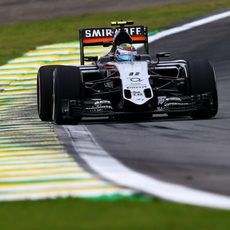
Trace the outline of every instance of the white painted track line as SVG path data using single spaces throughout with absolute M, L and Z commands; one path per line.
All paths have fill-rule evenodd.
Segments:
M 230 197 L 202 191 L 175 184 L 164 182 L 145 175 L 135 171 L 127 167 L 120 162 L 114 158 L 99 145 L 90 132 L 83 124 L 78 126 L 64 126 L 64 129 L 71 139 L 73 146 L 75 150 L 78 154 L 92 169 L 98 173 L 103 177 L 108 180 L 116 184 L 126 187 L 131 188 L 140 192 L 149 194 L 168 200 L 177 202 L 208 207 L 223 209 L 230 209 Z
M 137 190 L 146 193 L 154 195 L 167 200 L 183 203 L 221 209 L 230 209 L 230 197 L 209 192 L 202 191 L 171 183 L 164 182 L 145 175 L 130 169 L 114 158 L 98 144 L 86 126 L 81 125 L 79 126 L 65 126 L 64 128 L 71 138 L 73 146 L 77 152 L 87 163 L 95 171 L 105 178 L 117 184 Z M 201 26 L 213 22 L 226 18 L 230 16 L 230 11 L 222 13 L 179 26 L 174 28 L 163 31 L 149 38 L 150 43 L 165 37 Z

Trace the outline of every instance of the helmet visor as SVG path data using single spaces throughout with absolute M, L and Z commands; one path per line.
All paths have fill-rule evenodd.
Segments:
M 118 60 L 125 61 L 135 61 L 135 55 L 131 54 L 122 54 L 124 55 L 119 55 L 117 56 Z

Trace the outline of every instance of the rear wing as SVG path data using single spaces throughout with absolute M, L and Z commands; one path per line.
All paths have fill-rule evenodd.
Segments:
M 80 44 L 80 53 L 81 65 L 84 65 L 85 58 L 84 51 L 84 47 L 88 46 L 92 46 L 103 45 L 106 43 L 113 42 L 113 38 L 117 31 L 118 31 L 122 28 L 118 27 L 114 28 L 108 28 L 110 27 L 106 28 L 91 28 L 83 29 L 79 30 Z M 144 44 L 145 52 L 147 54 L 149 53 L 148 42 L 148 30 L 146 26 L 125 26 L 124 28 L 127 33 L 131 36 L 133 45 L 134 44 Z

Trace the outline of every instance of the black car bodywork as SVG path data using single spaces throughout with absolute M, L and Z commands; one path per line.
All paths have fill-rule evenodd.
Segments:
M 180 116 L 188 115 L 195 119 L 208 119 L 213 117 L 217 114 L 218 108 L 218 99 L 216 86 L 215 73 L 213 68 L 207 60 L 181 60 L 161 61 L 165 57 L 169 57 L 168 53 L 158 53 L 156 61 L 149 55 L 148 40 L 148 31 L 146 26 L 132 26 L 132 22 L 122 21 L 113 23 L 114 28 L 92 28 L 80 30 L 80 40 L 81 62 L 81 66 L 41 66 L 38 72 L 37 90 L 38 98 L 38 109 L 39 117 L 44 121 L 54 121 L 59 124 L 69 122 L 79 122 L 83 116 L 107 116 L 115 118 L 119 118 L 123 115 L 131 117 L 148 117 L 155 113 L 165 113 L 171 116 Z M 135 62 L 118 62 L 113 55 L 117 45 L 122 43 L 143 44 L 145 53 L 137 55 Z M 94 46 L 96 45 L 111 46 L 111 49 L 107 55 L 99 58 L 95 56 L 85 56 L 84 50 L 86 46 Z M 86 61 L 92 63 L 89 65 L 85 65 Z

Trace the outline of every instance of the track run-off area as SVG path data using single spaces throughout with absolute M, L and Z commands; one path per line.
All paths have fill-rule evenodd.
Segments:
M 214 143 L 218 148 L 225 141 L 223 155 L 229 146 L 229 140 L 226 136 L 230 126 L 222 124 L 227 121 L 221 111 L 217 118 L 207 121 L 193 121 L 186 118 L 181 121 L 158 117 L 145 122 L 131 123 L 111 122 L 105 119 L 92 121 L 86 120 L 79 125 L 58 127 L 50 123 L 41 122 L 38 117 L 36 103 L 36 76 L 39 66 L 47 64 L 59 64 L 74 65 L 79 63 L 79 43 L 74 41 L 38 47 L 34 50 L 28 52 L 21 57 L 10 61 L 5 65 L 0 67 L 0 130 L 0 200 L 35 199 L 72 196 L 79 197 L 124 196 L 129 196 L 136 192 L 140 192 L 179 202 L 218 208 L 230 209 L 230 190 L 227 176 L 230 172 L 230 158 L 221 159 L 221 155 L 216 157 L 222 150 L 215 149 L 210 143 Z M 170 47 L 167 42 L 159 47 L 155 47 L 156 41 L 168 36 L 173 36 L 169 40 L 173 43 L 177 33 L 185 31 L 193 32 L 194 28 L 209 27 L 216 28 L 216 22 L 229 21 L 230 11 L 162 32 L 149 37 L 153 54 L 158 48 L 162 51 L 170 51 Z M 216 140 L 211 128 L 218 129 L 218 120 L 225 129 L 221 137 Z M 96 47 L 86 51 L 95 55 L 102 55 L 106 53 L 107 49 Z M 226 72 L 221 72 L 220 66 L 217 72 L 217 83 L 224 79 L 228 81 Z M 177 47 L 182 59 L 184 54 L 177 40 L 173 45 L 175 52 Z M 186 45 L 191 48 L 189 55 L 196 49 L 196 39 Z M 222 169 L 219 164 L 223 164 L 225 170 L 224 181 L 220 179 Z M 209 161 L 213 158 L 212 167 L 208 167 L 205 163 Z M 207 149 L 202 145 L 206 140 L 204 136 L 208 139 Z M 208 175 L 216 173 L 216 178 L 212 178 Z M 220 190 L 221 184 L 229 188 Z M 220 99 L 226 99 L 222 91 Z M 224 110 L 222 100 L 219 107 Z M 224 89 L 225 85 L 221 84 L 219 88 Z M 219 182 L 214 187 L 213 182 Z M 192 142 L 188 136 L 192 135 Z M 200 146 L 193 146 L 196 142 Z M 217 47 L 216 51 L 219 56 Z
M 38 199 L 45 198 L 66 197 L 70 196 L 75 197 L 87 197 L 98 198 L 104 196 L 112 199 L 116 196 L 129 196 L 133 193 L 129 190 L 118 187 L 95 176 L 83 169 L 64 148 L 53 128 L 53 124 L 49 123 L 41 122 L 37 114 L 36 81 L 38 68 L 42 65 L 51 64 L 64 64 L 69 65 L 79 63 L 79 42 L 69 42 L 39 47 L 34 50 L 24 54 L 23 56 L 10 61 L 5 65 L 0 67 L 0 84 L 1 88 L 0 97 L 0 194 L 0 200 Z M 90 53 L 100 54 L 104 53 L 103 49 L 97 47 L 86 51 Z

